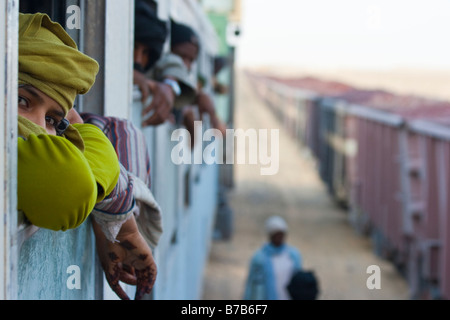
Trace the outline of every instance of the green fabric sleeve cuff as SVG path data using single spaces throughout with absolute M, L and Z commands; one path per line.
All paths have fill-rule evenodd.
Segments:
M 94 208 L 97 195 L 97 185 L 89 164 L 81 151 L 65 138 L 56 136 L 43 134 L 39 135 L 30 134 L 27 140 L 18 138 L 18 209 L 23 211 L 30 222 L 36 226 L 57 231 L 76 228 L 85 220 Z
M 112 192 L 118 181 L 120 173 L 120 169 L 118 157 L 112 144 L 103 132 L 97 127 L 91 124 L 72 124 L 79 132 L 83 139 L 85 147 L 84 151 L 84 155 L 89 163 L 92 172 L 99 187 L 97 199 L 97 203 L 101 201 Z

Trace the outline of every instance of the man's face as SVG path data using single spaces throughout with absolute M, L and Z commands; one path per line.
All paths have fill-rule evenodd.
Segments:
M 135 65 L 139 65 L 141 67 L 141 71 L 145 70 L 149 63 L 150 59 L 151 50 L 150 50 L 149 46 L 139 42 L 135 42 L 134 51 L 134 63 Z
M 271 234 L 270 238 L 270 242 L 275 246 L 277 247 L 282 245 L 284 243 L 286 234 L 282 231 L 278 231 Z
M 65 114 L 63 108 L 54 100 L 41 91 L 30 85 L 25 85 L 18 88 L 18 114 L 21 116 L 42 127 L 51 135 L 56 135 L 56 127 L 64 118 Z
M 177 55 L 181 57 L 184 63 L 189 71 L 191 70 L 192 65 L 197 58 L 198 52 L 198 47 L 192 43 L 186 42 L 187 43 L 182 43 L 174 45 L 171 49 L 172 52 Z

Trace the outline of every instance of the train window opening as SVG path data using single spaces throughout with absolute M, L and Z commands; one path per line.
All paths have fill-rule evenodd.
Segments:
M 67 0 L 63 1 L 59 0 L 43 0 L 39 1 L 27 0 L 21 0 L 19 4 L 19 12 L 24 13 L 35 13 L 39 12 L 48 14 L 52 20 L 62 25 L 66 31 L 78 46 L 79 50 L 83 52 L 83 33 L 81 30 L 84 20 L 84 4 L 85 0 Z M 78 112 L 82 112 L 83 98 L 78 96 L 75 101 L 74 107 Z M 69 10 L 72 8 L 78 8 L 81 10 Z M 76 20 L 76 27 L 72 26 Z
M 35 13 L 39 12 L 48 14 L 53 21 L 57 22 L 63 26 L 67 32 L 75 42 L 80 50 L 82 51 L 83 43 L 83 33 L 80 32 L 81 28 L 75 29 L 67 28 L 66 23 L 71 14 L 68 12 L 67 8 L 74 5 L 81 9 L 80 14 L 81 24 L 83 21 L 83 10 L 85 0 L 68 0 L 64 1 L 58 0 L 44 0 L 40 1 L 26 0 L 20 0 L 18 9 L 20 13 Z M 25 216 L 23 212 L 19 211 L 17 212 L 18 240 L 19 247 L 39 229 L 39 227 L 34 226 Z M 81 113 L 83 104 L 82 97 L 79 96 L 75 99 L 74 108 Z
M 34 1 L 32 0 L 21 0 L 19 4 L 19 11 L 22 13 L 35 13 L 39 12 L 48 14 L 52 20 L 57 22 L 64 26 L 65 24 L 65 15 L 66 10 L 65 1 L 49 0 Z

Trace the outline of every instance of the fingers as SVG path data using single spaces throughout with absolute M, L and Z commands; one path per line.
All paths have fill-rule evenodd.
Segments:
M 148 87 L 151 92 L 153 96 L 150 105 L 144 108 L 142 114 L 145 120 L 142 122 L 142 126 L 155 125 L 161 124 L 168 120 L 170 116 L 174 101 L 174 97 L 170 87 L 156 82 L 148 82 Z M 145 119 L 152 110 L 154 113 Z M 164 87 L 167 86 L 168 88 Z
M 150 125 L 153 123 L 155 116 L 157 114 L 155 110 L 154 111 L 155 105 L 152 103 L 142 111 L 142 115 L 144 120 L 142 122 L 142 126 Z
M 144 295 L 150 293 L 154 285 L 156 278 L 157 272 L 157 268 L 150 251 L 147 253 L 140 253 L 138 256 L 138 260 L 144 267 L 139 269 L 135 268 L 135 271 L 137 279 L 137 285 L 136 289 L 135 300 L 139 300 L 143 298 Z
M 165 121 L 169 119 L 171 112 L 171 106 L 169 105 L 163 100 L 155 96 L 152 102 L 148 107 L 143 110 L 143 114 L 147 114 L 154 109 L 154 113 L 149 117 L 142 122 L 142 126 L 155 125 L 161 124 L 165 122 Z
M 139 88 L 141 92 L 141 99 L 142 103 L 146 103 L 145 102 L 150 94 L 150 91 L 148 87 L 145 82 L 140 81 L 140 82 L 137 83 Z
M 123 249 L 124 253 L 120 262 L 122 272 L 116 273 L 122 281 L 136 285 L 135 299 L 139 300 L 143 298 L 145 294 L 150 294 L 156 279 L 156 264 L 153 258 L 152 252 L 146 241 L 138 231 L 135 220 L 128 220 L 131 221 L 121 227 L 126 229 L 122 229 L 118 238 L 119 241 L 116 245 Z M 112 285 L 116 285 L 114 281 Z M 116 289 L 120 292 L 119 288 Z M 113 255 L 111 258 L 115 258 Z M 111 260 L 115 262 L 117 260 Z
M 165 122 L 165 120 L 160 114 L 156 113 L 154 113 L 148 118 L 142 122 L 142 126 L 152 126 L 161 124 Z
M 123 278 L 127 281 L 130 281 L 123 270 L 127 270 L 133 272 L 132 268 L 127 265 L 120 263 L 120 259 L 118 255 L 113 251 L 108 252 L 108 257 L 110 261 L 109 266 L 105 271 L 105 276 L 109 285 L 113 291 L 117 294 L 120 299 L 125 300 L 131 300 L 128 296 L 124 291 L 120 285 L 119 281 L 122 281 Z
M 150 93 L 150 89 L 146 79 L 144 75 L 140 72 L 136 70 L 134 70 L 133 77 L 134 83 L 138 86 L 142 96 L 141 99 L 141 100 L 144 104 Z
M 119 283 L 120 277 L 121 269 L 116 263 L 113 268 L 112 272 L 105 272 L 105 276 L 107 280 L 107 281 L 111 288 L 117 295 L 120 299 L 125 300 L 130 300 L 130 299 L 127 294 L 126 294 L 122 288 Z
M 164 122 L 163 115 L 161 114 L 165 107 L 165 103 L 163 99 L 158 95 L 154 95 L 151 102 L 148 106 L 143 109 L 142 114 L 144 119 L 142 123 L 143 126 L 149 125 L 153 125 L 158 124 Z
M 137 284 L 137 280 L 136 276 L 131 275 L 126 273 L 122 273 L 124 274 L 121 274 L 120 281 L 124 283 L 129 285 L 136 286 Z
M 140 87 L 142 97 L 141 98 L 142 103 L 143 103 L 144 105 L 147 100 L 150 94 L 149 90 L 147 86 L 143 85 L 144 86 Z
M 122 264 L 122 270 L 120 274 L 120 281 L 125 283 L 129 285 L 137 285 L 137 279 L 134 268 L 126 264 Z
M 142 270 L 136 270 L 137 282 L 137 286 L 135 296 L 135 300 L 141 300 L 145 294 L 149 294 L 151 291 L 154 285 L 156 277 L 156 268 L 153 266 L 148 266 Z

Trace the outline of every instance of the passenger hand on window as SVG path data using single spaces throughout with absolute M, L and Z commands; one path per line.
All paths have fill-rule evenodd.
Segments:
M 98 254 L 108 283 L 113 291 L 123 300 L 130 300 L 128 296 L 120 285 L 119 281 L 131 285 L 136 285 L 135 301 L 143 298 L 144 294 L 149 294 L 151 291 L 155 282 L 157 273 L 157 267 L 153 257 L 151 249 L 140 233 L 133 214 L 122 226 L 120 231 L 116 238 L 119 242 L 111 242 L 105 236 L 99 225 L 93 220 L 93 226 L 96 237 L 97 247 Z
M 175 94 L 172 89 L 168 84 L 163 83 L 147 78 L 144 74 L 134 69 L 134 83 L 138 85 L 142 95 L 142 103 L 145 104 L 149 96 L 152 95 L 152 102 L 147 106 L 144 105 L 144 109 L 142 113 L 144 117 L 144 121 L 142 122 L 142 126 L 158 125 L 163 123 L 167 120 L 171 120 L 171 111 L 173 107 L 175 99 Z M 154 112 L 149 116 L 148 116 L 152 110 Z
M 225 136 L 226 134 L 226 124 L 221 121 L 216 112 L 213 100 L 212 99 L 209 95 L 204 92 L 200 90 L 199 94 L 197 96 L 197 100 L 196 100 L 200 115 L 201 118 L 203 113 L 205 113 L 209 114 L 212 127 L 221 131 L 222 135 Z

